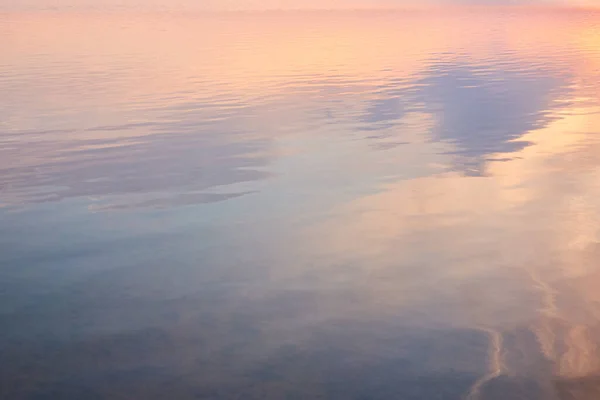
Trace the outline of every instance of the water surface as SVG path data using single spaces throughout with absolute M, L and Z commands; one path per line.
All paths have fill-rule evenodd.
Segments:
M 0 310 L 0 397 L 8 399 L 453 399 L 600 399 L 600 79 L 600 14 L 580 12 L 479 10 L 443 12 L 289 12 L 190 14 L 176 13 L 6 13 L 0 15 Z

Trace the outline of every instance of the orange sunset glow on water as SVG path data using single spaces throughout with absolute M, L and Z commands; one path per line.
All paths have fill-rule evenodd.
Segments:
M 600 397 L 600 19 L 595 2 L 433 2 L 416 6 L 411 2 L 250 2 L 204 3 L 78 2 L 43 1 L 0 4 L 0 310 L 0 399 L 162 399 L 595 400 Z

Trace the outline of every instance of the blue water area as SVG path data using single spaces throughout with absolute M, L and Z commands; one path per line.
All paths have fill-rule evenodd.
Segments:
M 171 399 L 542 400 L 595 400 L 600 398 L 600 120 L 600 14 L 583 11 L 476 8 L 430 11 L 214 12 L 73 11 L 7 12 L 0 14 L 0 360 L 0 399 L 15 400 Z

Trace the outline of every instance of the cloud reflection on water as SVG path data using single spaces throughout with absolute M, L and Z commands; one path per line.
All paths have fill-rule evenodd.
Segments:
M 245 398 L 305 398 L 321 394 L 330 398 L 459 398 L 468 394 L 490 400 L 511 393 L 542 399 L 597 398 L 599 369 L 597 287 L 598 217 L 598 106 L 596 74 L 600 65 L 593 34 L 596 20 L 580 15 L 417 16 L 369 14 L 295 16 L 239 15 L 212 20 L 170 16 L 137 18 L 16 17 L 6 53 L 13 56 L 0 83 L 13 100 L 2 106 L 0 179 L 3 205 L 22 207 L 18 213 L 6 213 L 1 237 L 11 242 L 2 256 L 13 266 L 2 279 L 11 284 L 3 314 L 2 348 L 9 360 L 0 375 L 23 385 L 6 386 L 11 399 L 50 392 L 63 399 L 107 395 L 112 391 L 134 393 L 137 398 L 228 398 L 244 392 Z M 21 300 L 19 289 L 36 294 Z M 101 213 L 82 213 L 81 204 Z M 163 215 L 147 211 L 161 206 Z

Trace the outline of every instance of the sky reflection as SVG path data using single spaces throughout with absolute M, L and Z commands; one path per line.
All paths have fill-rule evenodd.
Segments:
M 226 14 L 215 16 L 53 14 L 0 16 L 0 28 L 8 38 L 0 46 L 8 61 L 0 62 L 0 150 L 0 263 L 1 267 L 0 350 L 8 360 L 0 369 L 0 398 L 113 398 L 121 394 L 138 398 L 264 398 L 482 399 L 511 398 L 593 400 L 600 395 L 598 256 L 600 116 L 597 18 L 592 14 L 489 12 L 443 15 L 390 13 Z

